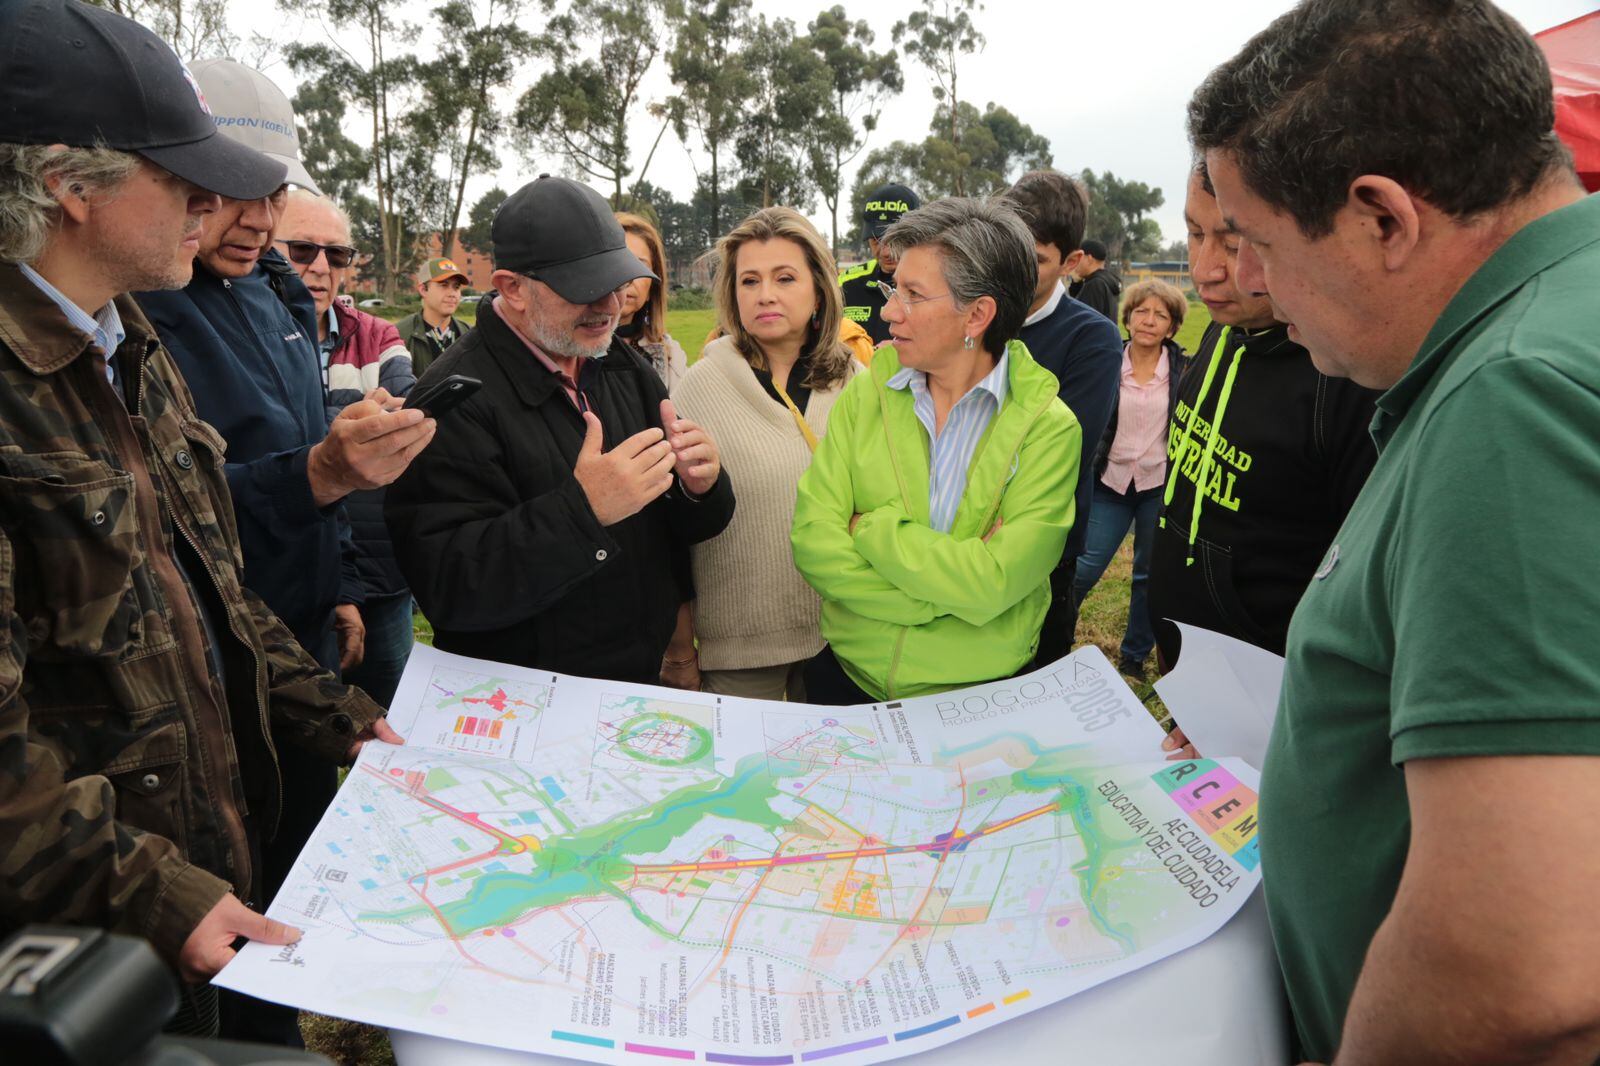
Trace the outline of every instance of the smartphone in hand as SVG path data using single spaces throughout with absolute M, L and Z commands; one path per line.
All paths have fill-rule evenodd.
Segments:
M 427 416 L 437 419 L 457 406 L 476 392 L 483 385 L 482 380 L 462 375 L 451 375 L 424 389 L 415 389 L 406 399 L 404 407 L 421 409 Z

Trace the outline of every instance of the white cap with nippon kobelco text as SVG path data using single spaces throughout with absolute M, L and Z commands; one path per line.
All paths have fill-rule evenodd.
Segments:
M 320 195 L 320 191 L 300 160 L 299 142 L 292 105 L 287 97 L 266 75 L 234 60 L 218 58 L 189 63 L 189 69 L 209 107 L 218 132 L 285 164 L 287 168 L 285 181 Z

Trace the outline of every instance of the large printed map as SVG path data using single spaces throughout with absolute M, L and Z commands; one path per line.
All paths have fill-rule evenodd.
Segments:
M 950 694 L 849 709 L 766 703 L 537 673 L 416 648 L 390 718 L 409 745 L 366 748 L 269 913 L 306 931 L 292 948 L 247 947 L 218 982 L 271 1000 L 402 1029 L 604 1062 L 687 1060 L 725 1063 L 874 1062 L 950 1041 L 1154 961 L 1210 936 L 1245 901 L 1256 881 L 1254 772 L 1236 761 L 1154 762 L 1160 731 L 1096 650 L 1088 649 L 1032 675 Z

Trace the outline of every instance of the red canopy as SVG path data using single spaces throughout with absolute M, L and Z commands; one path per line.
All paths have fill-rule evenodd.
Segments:
M 1546 53 L 1553 77 L 1556 108 L 1555 131 L 1572 150 L 1580 176 L 1590 192 L 1600 191 L 1600 9 L 1534 35 Z

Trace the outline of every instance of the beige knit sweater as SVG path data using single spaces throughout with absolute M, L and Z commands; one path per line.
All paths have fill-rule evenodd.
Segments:
M 712 437 L 735 487 L 735 515 L 722 534 L 691 549 L 696 593 L 695 623 L 701 670 L 747 669 L 794 662 L 815 655 L 824 645 L 819 629 L 820 599 L 799 574 L 793 560 L 789 539 L 798 481 L 811 462 L 811 452 L 789 409 L 771 399 L 728 336 L 711 341 L 672 392 L 677 413 L 702 425 Z M 804 416 L 818 439 L 842 387 L 811 393 Z M 852 360 L 850 374 L 860 369 Z

